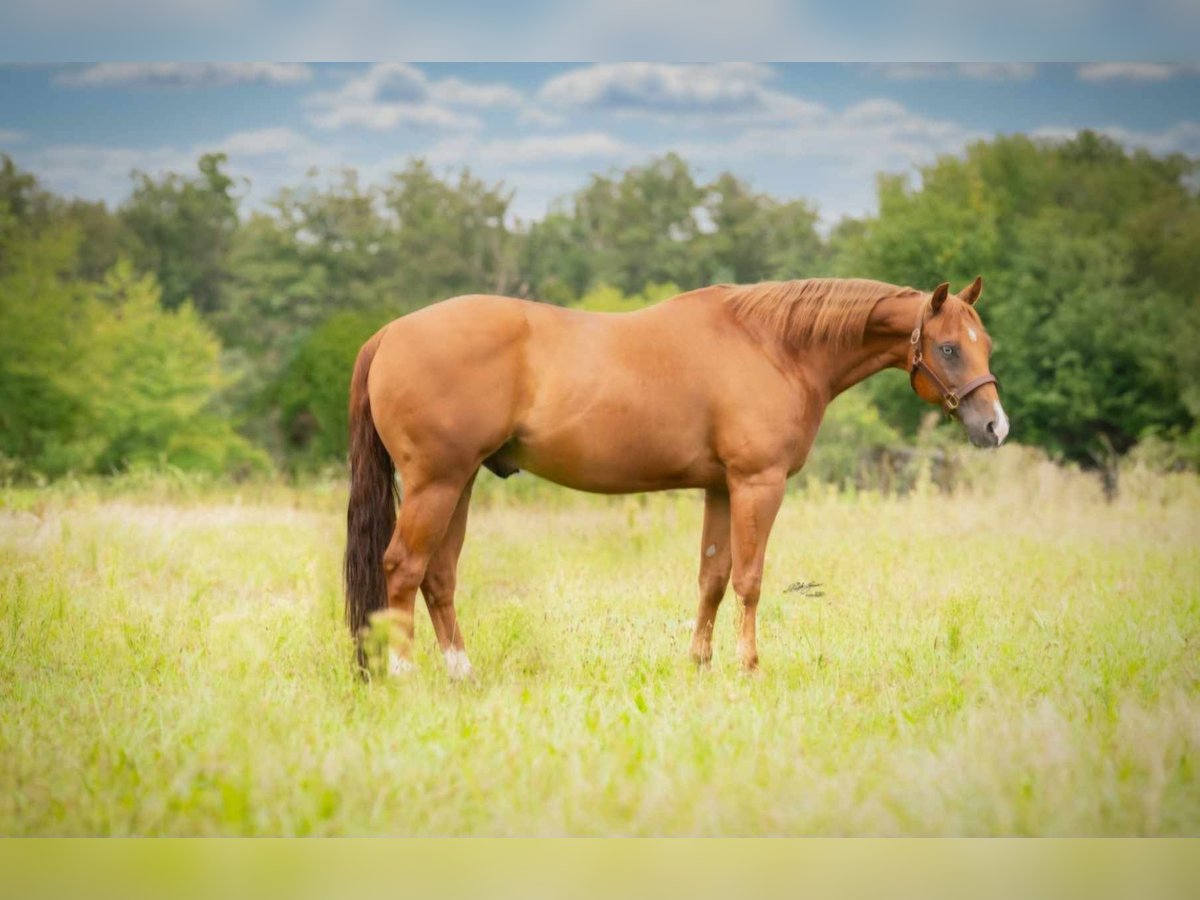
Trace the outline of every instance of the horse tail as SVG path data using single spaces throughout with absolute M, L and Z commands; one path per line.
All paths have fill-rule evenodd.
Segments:
M 383 556 L 394 530 L 399 499 L 394 476 L 394 464 L 375 427 L 367 387 L 368 375 L 383 334 L 382 329 L 364 344 L 357 357 L 352 376 L 349 397 L 349 445 L 350 487 L 347 514 L 347 537 L 344 562 L 345 614 L 347 624 L 355 638 L 359 665 L 366 669 L 366 655 L 362 639 L 372 613 L 385 608 L 387 603 Z

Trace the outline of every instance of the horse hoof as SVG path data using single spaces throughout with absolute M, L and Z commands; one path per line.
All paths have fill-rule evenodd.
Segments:
M 402 657 L 393 650 L 389 648 L 389 662 L 388 671 L 391 676 L 403 676 L 413 671 L 415 667 L 411 661 Z
M 460 682 L 472 679 L 474 675 L 473 668 L 465 650 L 450 648 L 445 651 L 444 655 L 446 660 L 448 673 L 451 680 Z

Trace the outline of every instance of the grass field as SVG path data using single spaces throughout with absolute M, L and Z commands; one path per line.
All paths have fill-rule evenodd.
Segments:
M 478 677 L 466 686 L 449 681 L 420 606 L 417 672 L 369 687 L 354 678 L 340 607 L 343 496 L 339 486 L 194 488 L 158 482 L 60 486 L 0 493 L 0 833 L 23 834 L 1200 834 L 1200 487 L 1194 478 L 1126 477 L 1122 499 L 1106 506 L 1093 480 L 1035 463 L 1015 449 L 971 458 L 975 484 L 949 497 L 924 488 L 901 500 L 801 488 L 788 497 L 772 540 L 760 615 L 761 674 L 747 677 L 735 665 L 732 599 L 720 611 L 712 671 L 697 673 L 687 661 L 702 503 L 694 493 L 601 499 L 481 476 L 461 571 L 458 611 Z M 821 597 L 785 588 L 811 580 Z

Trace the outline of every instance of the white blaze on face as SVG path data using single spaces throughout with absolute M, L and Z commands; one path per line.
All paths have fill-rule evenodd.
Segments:
M 971 327 L 968 327 L 967 330 L 969 338 L 972 342 L 977 342 L 978 338 L 977 332 Z
M 997 439 L 997 445 L 1002 444 L 1009 433 L 1009 422 L 1001 404 L 997 399 L 994 403 L 994 411 L 995 417 L 993 429 Z

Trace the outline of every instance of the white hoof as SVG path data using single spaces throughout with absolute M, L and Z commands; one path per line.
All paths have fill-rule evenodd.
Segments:
M 413 663 L 397 654 L 395 650 L 389 648 L 389 674 L 393 676 L 401 676 L 413 671 L 415 667 Z
M 466 651 L 455 648 L 449 648 L 444 653 L 451 680 L 460 681 L 471 678 L 473 674 L 473 669 Z

